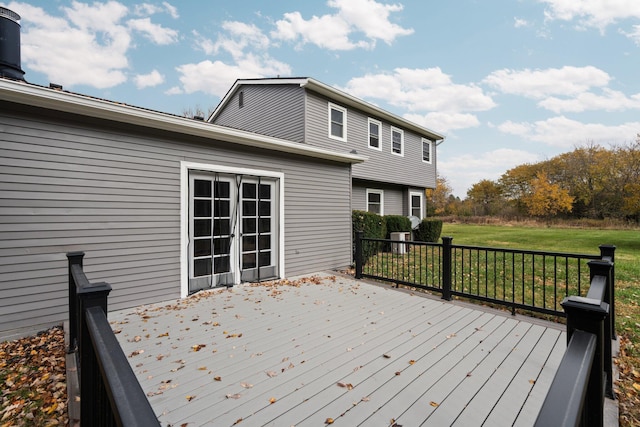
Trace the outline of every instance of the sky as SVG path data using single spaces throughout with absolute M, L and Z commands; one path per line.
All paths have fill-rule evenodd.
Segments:
M 34 0 L 0 3 L 21 15 L 22 65 L 27 82 L 43 85 L 56 82 L 67 90 L 178 115 L 188 110 L 212 110 L 237 78 L 284 77 L 312 77 L 446 136 L 438 148 L 438 172 L 452 186 L 454 194 L 464 199 L 470 186 L 484 179 L 495 180 L 514 166 L 541 161 L 584 145 L 597 144 L 607 147 L 632 143 L 640 130 L 640 0 L 404 0 L 400 1 L 370 0 L 274 0 L 104 1 Z

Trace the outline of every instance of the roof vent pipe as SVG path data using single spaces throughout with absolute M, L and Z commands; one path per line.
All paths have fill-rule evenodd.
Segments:
M 24 72 L 21 68 L 20 33 L 20 25 L 19 23 L 20 17 L 17 13 L 0 6 L 0 76 L 16 80 L 24 80 Z

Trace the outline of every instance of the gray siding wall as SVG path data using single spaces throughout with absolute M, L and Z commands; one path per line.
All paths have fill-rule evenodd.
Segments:
M 304 90 L 298 85 L 279 85 L 275 86 L 263 85 L 248 85 L 242 87 L 244 102 L 244 106 L 240 109 L 238 100 L 239 90 L 235 93 L 230 101 L 213 123 L 225 126 L 289 140 L 296 142 L 304 142 Z
M 353 166 L 353 178 L 382 181 L 423 188 L 435 188 L 436 182 L 436 148 L 432 146 L 432 164 L 422 162 L 422 136 L 396 126 L 404 131 L 404 156 L 393 155 L 391 151 L 391 127 L 389 123 L 376 117 L 372 117 L 352 108 L 347 108 L 347 142 L 331 139 L 328 135 L 328 99 L 308 91 L 306 99 L 306 130 L 305 141 L 310 144 L 325 148 L 342 152 L 349 152 L 355 149 L 360 154 L 368 157 L 367 161 Z M 368 117 L 382 122 L 381 141 L 382 151 L 376 150 L 368 147 Z
M 354 210 L 367 210 L 366 193 L 366 189 L 372 189 L 383 190 L 384 198 L 384 215 L 408 215 L 407 196 L 407 189 L 399 186 L 394 186 L 377 183 L 369 183 L 354 181 L 352 189 L 352 205 Z
M 232 144 L 163 133 L 147 134 L 120 126 L 82 123 L 69 116 L 47 117 L 40 112 L 16 113 L 10 105 L 0 104 L 0 314 L 0 338 L 34 331 L 44 326 L 61 322 L 67 318 L 67 266 L 65 252 L 81 250 L 85 252 L 85 268 L 90 281 L 107 281 L 114 287 L 109 300 L 110 309 L 119 309 L 178 298 L 180 294 L 180 160 L 283 172 L 285 176 L 285 259 L 287 276 L 298 275 L 350 264 L 350 165 L 246 148 L 234 149 Z

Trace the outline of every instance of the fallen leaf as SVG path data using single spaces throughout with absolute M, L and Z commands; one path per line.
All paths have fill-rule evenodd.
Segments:
M 276 402 L 278 400 L 274 397 L 271 397 L 269 400 L 270 404 L 272 404 Z
M 534 379 L 530 379 L 529 382 L 531 384 L 535 384 L 536 380 Z
M 431 401 L 430 404 L 433 407 L 437 407 L 440 405 L 437 402 Z
M 221 381 L 221 377 L 220 376 L 216 376 L 215 378 L 214 376 L 214 381 Z
M 396 371 L 395 374 L 397 376 L 401 375 L 401 372 L 400 371 Z
M 383 354 L 383 357 L 387 359 L 391 358 L 392 357 L 388 354 Z
M 334 423 L 334 419 L 332 418 L 328 418 L 325 420 L 325 424 L 332 424 Z
M 633 386 L 633 387 L 636 391 L 640 392 L 640 385 L 639 383 L 635 383 L 635 381 L 632 386 Z
M 416 363 L 416 361 L 412 359 L 412 360 L 409 361 L 409 364 L 412 365 Z
M 195 395 L 191 396 L 193 395 L 187 395 L 186 398 L 187 401 L 191 401 L 191 400 L 195 399 L 196 396 Z
M 200 366 L 202 367 L 198 367 L 198 370 L 204 371 L 208 369 L 207 368 L 206 366 Z
M 346 383 L 338 382 L 337 384 L 339 387 L 346 388 L 349 390 L 351 390 L 355 387 L 350 383 Z
M 237 394 L 228 394 L 227 393 L 226 398 L 231 399 L 238 399 L 242 396 L 241 395 L 236 393 Z
M 206 344 L 197 344 L 192 346 L 192 350 L 195 352 L 199 351 L 203 348 L 206 347 Z
M 277 375 L 277 373 L 273 371 L 268 371 L 266 372 L 267 376 L 272 377 L 278 376 Z
M 248 383 L 242 382 L 240 385 L 244 388 L 252 388 L 253 386 L 253 385 Z
M 361 401 L 366 402 L 370 401 L 370 397 L 366 396 L 362 398 Z

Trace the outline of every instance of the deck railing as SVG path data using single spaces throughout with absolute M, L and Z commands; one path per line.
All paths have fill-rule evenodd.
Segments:
M 67 254 L 69 274 L 69 293 L 70 341 L 69 352 L 75 352 L 80 389 L 80 426 L 107 426 L 160 427 L 159 421 L 154 413 L 107 320 L 107 297 L 112 287 L 107 283 L 90 283 L 83 270 L 84 252 L 72 252 Z
M 567 314 L 567 334 L 568 346 L 535 423 L 536 427 L 556 426 L 563 427 L 601 427 L 604 423 L 604 397 L 613 398 L 612 363 L 611 343 L 613 330 L 610 326 L 612 315 L 611 305 L 613 272 L 614 263 L 610 259 L 599 261 L 593 261 L 588 264 L 591 270 L 591 285 L 586 297 L 569 296 L 561 303 Z
M 433 243 L 366 238 L 358 231 L 355 244 L 356 278 L 366 277 L 441 293 L 444 299 L 450 300 L 454 295 L 509 307 L 514 315 L 517 308 L 557 316 L 565 316 L 560 303 L 566 297 L 572 295 L 584 295 L 589 282 L 588 261 L 602 259 L 607 256 L 612 257 L 615 247 L 601 246 L 600 253 L 592 255 L 459 245 L 454 245 L 452 237 L 442 237 L 442 243 Z

